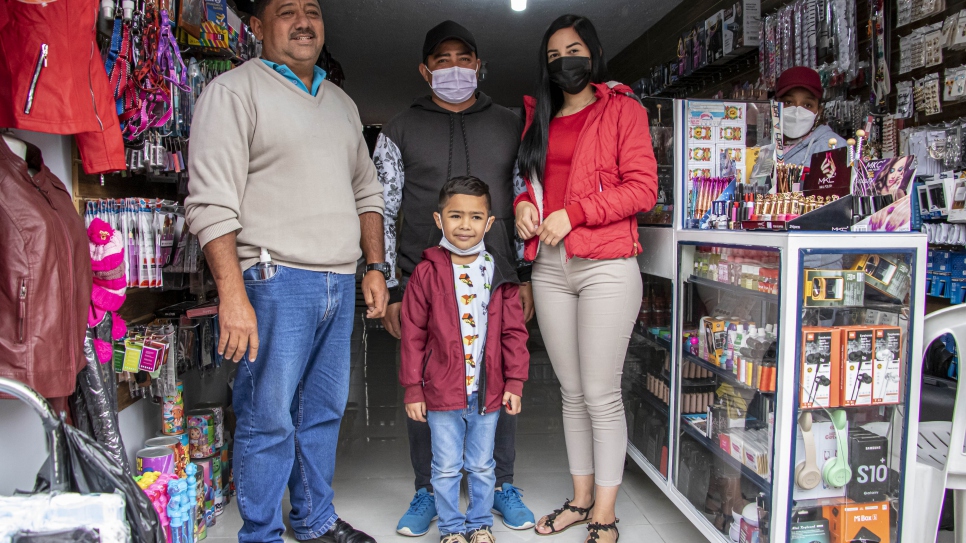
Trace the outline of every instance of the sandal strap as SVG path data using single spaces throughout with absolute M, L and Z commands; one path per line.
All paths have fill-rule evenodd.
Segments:
M 595 504 L 595 502 L 586 508 L 582 508 L 570 505 L 572 500 L 568 499 L 561 508 L 556 509 L 551 513 L 547 515 L 544 525 L 552 530 L 550 533 L 555 533 L 558 531 L 554 528 L 554 524 L 557 518 L 565 511 L 571 511 L 583 515 L 585 521 L 589 516 Z
M 592 523 L 588 525 L 589 534 L 588 539 L 595 542 L 599 539 L 600 536 L 599 531 L 608 531 L 612 530 L 619 533 L 619 532 L 616 526 L 620 519 L 616 519 L 613 523 L 606 524 L 598 523 Z

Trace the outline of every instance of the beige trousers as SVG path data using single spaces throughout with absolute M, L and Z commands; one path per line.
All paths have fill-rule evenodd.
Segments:
M 563 423 L 571 475 L 595 475 L 595 483 L 606 488 L 621 484 L 626 451 L 627 431 L 621 392 L 621 376 L 628 343 L 640 307 L 643 286 L 638 264 L 634 258 L 598 261 L 575 258 L 567 261 L 563 243 L 554 248 L 542 243 L 532 274 L 534 298 L 540 329 L 555 372 L 561 386 Z

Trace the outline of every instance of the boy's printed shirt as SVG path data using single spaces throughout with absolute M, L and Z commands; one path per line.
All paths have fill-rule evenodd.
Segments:
M 478 390 L 478 362 L 483 354 L 488 320 L 487 315 L 492 281 L 495 267 L 491 256 L 484 250 L 473 263 L 466 265 L 453 264 L 457 304 L 460 317 L 460 328 L 462 337 L 465 361 L 465 382 L 468 396 Z

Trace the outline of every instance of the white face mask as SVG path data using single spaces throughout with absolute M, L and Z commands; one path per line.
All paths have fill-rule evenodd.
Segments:
M 431 72 L 432 78 L 431 86 L 435 94 L 442 100 L 451 104 L 459 104 L 467 101 L 473 96 L 477 88 L 477 75 L 475 70 L 461 67 L 452 67 Z
M 782 115 L 784 136 L 791 139 L 796 139 L 801 138 L 808 134 L 814 126 L 817 115 L 802 106 L 783 107 Z

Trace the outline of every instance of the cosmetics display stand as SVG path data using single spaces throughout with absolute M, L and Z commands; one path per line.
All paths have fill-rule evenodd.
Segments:
M 839 543 L 855 539 L 896 543 L 915 541 L 904 518 L 914 465 L 921 375 L 921 329 L 925 298 L 926 238 L 921 233 L 780 232 L 686 229 L 685 204 L 688 188 L 687 101 L 674 101 L 673 225 L 639 227 L 644 253 L 639 258 L 645 288 L 640 320 L 634 331 L 625 364 L 623 383 L 629 438 L 628 454 L 711 542 L 748 541 L 754 532 L 761 542 L 825 541 Z

